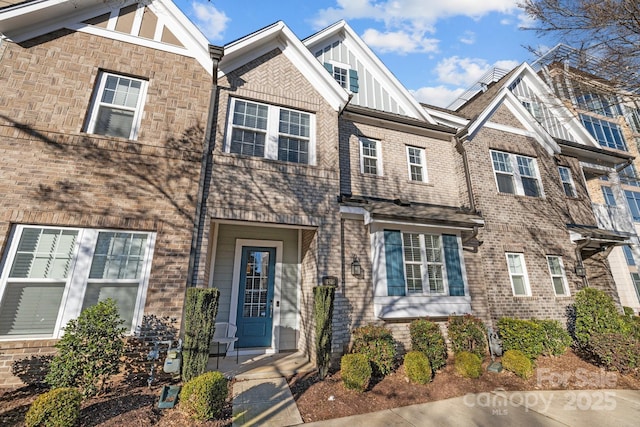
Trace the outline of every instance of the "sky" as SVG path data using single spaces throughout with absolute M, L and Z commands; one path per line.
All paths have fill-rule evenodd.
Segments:
M 212 44 L 224 45 L 281 19 L 301 40 L 341 19 L 345 20 L 410 92 L 421 102 L 443 107 L 447 106 L 493 67 L 510 69 L 525 61 L 531 62 L 534 57 L 525 46 L 532 46 L 543 51 L 547 49 L 534 31 L 521 29 L 534 25 L 517 6 L 518 0 L 283 0 L 277 1 L 250 0 L 173 0 L 177 5 L 200 29 Z

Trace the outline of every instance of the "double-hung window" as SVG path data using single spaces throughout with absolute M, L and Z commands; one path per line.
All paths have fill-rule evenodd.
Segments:
M 101 72 L 98 77 L 96 89 L 86 129 L 88 133 L 132 139 L 136 139 L 138 134 L 144 101 L 146 94 L 147 81 L 131 77 L 127 77 L 111 73 Z
M 562 261 L 561 257 L 557 256 L 547 256 L 547 261 L 551 277 L 554 290 L 556 296 L 568 296 L 569 294 L 568 286 L 564 267 Z
M 602 190 L 604 199 L 607 206 L 616 206 L 616 203 L 614 195 L 611 187 L 606 186 L 602 186 L 601 188 Z
M 380 141 L 364 138 L 360 138 L 360 145 L 361 172 L 364 174 L 377 175 L 382 175 L 382 166 L 380 148 Z
M 421 182 L 427 182 L 427 175 L 425 154 L 425 150 L 422 148 L 407 146 L 407 158 L 409 177 L 410 181 Z
M 530 296 L 530 290 L 524 256 L 522 253 L 506 253 L 508 269 L 514 297 L 515 296 Z
M 634 222 L 640 222 L 640 192 L 635 192 L 626 190 L 624 191 L 627 201 L 628 205 L 631 211 Z
M 542 193 L 539 175 L 535 158 L 491 150 L 493 168 L 499 192 L 537 197 L 541 197 Z
M 624 151 L 628 151 L 625 141 L 619 126 L 615 123 L 600 119 L 584 114 L 580 114 L 580 118 L 584 126 L 599 144 L 603 146 Z
M 315 164 L 315 115 L 305 112 L 233 98 L 231 104 L 228 126 L 226 151 L 231 153 L 301 164 Z
M 633 252 L 630 246 L 628 245 L 627 245 L 622 246 L 622 247 L 626 262 L 628 266 L 634 266 L 636 265 L 635 260 L 633 256 Z
M 442 246 L 441 236 L 437 235 L 408 233 L 403 233 L 403 246 L 405 261 L 405 271 L 407 282 L 407 294 L 425 294 L 436 295 L 445 293 L 445 281 L 443 247 Z
M 118 307 L 120 316 L 131 333 L 134 329 L 143 307 L 154 240 L 153 233 L 86 229 L 80 229 L 19 225 L 15 229 L 0 279 L 0 338 L 35 337 L 59 337 L 64 326 L 69 320 L 77 317 L 83 309 L 107 298 L 113 299 Z
M 572 178 L 570 169 L 566 167 L 560 166 L 558 167 L 559 173 L 565 194 L 568 197 L 576 198 L 577 194 L 576 189 Z
M 640 274 L 635 272 L 631 274 L 632 281 L 636 292 L 636 295 L 639 301 L 640 301 Z

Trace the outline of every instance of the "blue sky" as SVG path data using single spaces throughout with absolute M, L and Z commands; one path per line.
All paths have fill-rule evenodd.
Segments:
M 213 44 L 223 45 L 279 20 L 284 21 L 299 38 L 304 38 L 340 19 L 345 19 L 404 85 L 419 101 L 445 107 L 493 66 L 510 69 L 526 60 L 531 60 L 532 56 L 523 46 L 530 45 L 546 49 L 534 32 L 520 29 L 523 25 L 531 25 L 517 6 L 518 0 L 286 0 L 275 1 L 254 0 L 174 0 L 177 5 L 201 30 Z

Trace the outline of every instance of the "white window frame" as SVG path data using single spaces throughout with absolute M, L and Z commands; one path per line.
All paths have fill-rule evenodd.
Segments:
M 426 150 L 421 147 L 411 146 L 407 145 L 406 147 L 407 163 L 409 180 L 412 182 L 428 182 L 428 177 L 426 163 Z M 412 166 L 421 168 L 422 180 L 413 179 Z M 420 163 L 413 163 L 411 160 L 410 150 L 417 150 L 419 154 L 420 158 Z
M 404 231 L 401 232 L 403 245 L 403 268 L 405 276 L 405 292 L 407 296 L 414 296 L 418 295 L 431 296 L 449 296 L 447 272 L 445 258 L 444 247 L 441 234 L 417 233 Z M 420 261 L 407 261 L 406 256 L 404 235 L 418 235 L 420 255 Z M 410 291 L 409 287 L 407 271 L 407 265 L 420 264 L 422 292 Z M 427 234 L 437 238 L 440 246 L 440 262 L 429 261 L 426 252 L 426 244 L 425 235 Z M 443 288 L 441 292 L 432 292 L 428 272 L 430 265 L 440 266 L 442 276 Z
M 360 164 L 360 170 L 362 174 L 372 176 L 383 176 L 382 159 L 381 144 L 379 140 L 368 138 L 361 137 L 359 140 Z M 371 159 L 375 159 L 376 163 L 376 173 L 365 172 L 365 163 L 364 161 L 365 157 Z M 365 141 L 374 143 L 376 152 L 376 156 L 374 157 L 369 155 L 365 156 L 364 151 L 364 143 Z
M 511 252 L 506 252 L 507 270 L 510 280 L 513 296 L 522 297 L 531 296 L 531 292 L 525 260 L 523 253 Z M 510 256 L 516 256 L 520 258 L 522 267 L 522 273 L 511 272 L 510 264 L 509 260 Z M 525 294 L 517 294 L 515 290 L 514 279 L 513 281 L 514 276 L 522 276 L 525 290 Z
M 570 168 L 565 166 L 558 166 L 558 170 L 565 195 L 568 197 L 575 198 L 577 197 L 577 192 Z M 566 173 L 569 180 L 565 180 L 562 173 L 563 169 Z M 565 187 L 565 184 L 568 185 L 571 191 L 571 194 L 567 194 L 567 187 Z
M 111 107 L 126 111 L 132 111 L 134 114 L 132 121 L 132 125 L 128 139 L 133 140 L 137 139 L 143 114 L 142 114 L 147 92 L 148 81 L 143 79 L 103 71 L 99 73 L 97 81 L 97 87 L 95 91 L 91 102 L 89 118 L 86 128 L 86 132 L 94 135 L 99 111 L 101 106 Z M 141 86 L 139 96 L 135 107 L 130 107 L 117 104 L 108 104 L 101 101 L 105 86 L 108 77 L 112 77 L 128 79 L 134 81 L 140 82 Z
M 316 127 L 315 114 L 310 112 L 268 104 L 246 99 L 230 98 L 229 111 L 227 119 L 225 145 L 224 152 L 231 153 L 232 132 L 234 128 L 263 132 L 265 133 L 265 150 L 263 158 L 298 165 L 316 165 Z M 280 110 L 290 111 L 296 113 L 305 114 L 309 116 L 308 158 L 308 163 L 292 162 L 278 159 L 278 152 L 279 136 L 292 137 L 299 139 L 307 139 L 299 136 L 279 132 Z M 234 125 L 233 121 L 236 103 L 238 101 L 264 106 L 268 108 L 267 119 L 267 130 Z M 251 157 L 262 158 L 258 156 L 249 156 Z
M 537 159 L 532 157 L 510 153 L 498 150 L 490 150 L 490 157 L 495 183 L 499 193 L 506 194 L 513 194 L 523 196 L 540 198 L 544 198 L 544 192 L 540 175 L 539 168 L 537 164 Z M 514 193 L 504 192 L 500 191 L 497 174 L 509 175 L 513 178 Z M 523 177 L 536 179 L 539 195 L 537 196 L 526 195 L 523 183 Z M 496 170 L 493 157 L 493 153 L 498 153 L 504 155 L 509 163 L 510 171 L 506 171 Z M 533 169 L 534 175 L 530 176 L 521 174 L 518 163 L 518 158 L 530 160 Z
M 64 282 L 64 288 L 53 332 L 49 335 L 37 334 L 15 335 L 8 335 L 0 336 L 0 341 L 58 338 L 62 336 L 64 326 L 71 320 L 78 317 L 82 309 L 88 283 L 111 283 L 117 280 L 118 283 L 138 283 L 138 286 L 131 327 L 126 333 L 133 334 L 141 323 L 147 291 L 156 235 L 152 232 L 129 230 L 91 229 L 39 225 L 16 225 L 13 231 L 11 241 L 4 256 L 0 278 L 0 307 L 9 282 L 14 283 L 60 283 Z M 24 229 L 44 229 L 77 231 L 77 236 L 69 267 L 68 277 L 64 279 L 10 279 L 9 276 L 22 234 Z M 126 233 L 143 234 L 147 235 L 144 258 L 139 279 L 90 279 L 89 277 L 95 249 L 98 237 L 101 232 Z
M 338 84 L 346 90 L 350 92 L 350 74 L 351 66 L 348 64 L 332 60 L 325 61 L 332 66 L 332 70 L 331 74 L 334 79 Z M 344 83 L 336 78 L 336 68 L 338 68 L 345 71 L 345 78 Z
M 551 277 L 551 281 L 552 287 L 556 296 L 560 296 L 565 297 L 570 295 L 567 278 L 566 277 L 566 271 L 564 266 L 563 261 L 561 256 L 553 255 L 547 255 L 546 257 L 548 269 Z M 551 269 L 550 259 L 556 259 L 558 260 L 561 271 L 560 273 L 554 273 Z M 555 278 L 559 278 L 562 280 L 562 284 L 564 293 L 560 294 L 557 293 L 554 281 Z

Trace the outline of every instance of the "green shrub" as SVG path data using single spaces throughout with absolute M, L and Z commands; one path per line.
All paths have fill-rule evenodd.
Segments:
M 31 405 L 25 417 L 25 423 L 26 427 L 43 427 L 47 426 L 58 427 L 70 427 L 75 425 L 80 413 L 80 407 L 82 400 L 82 395 L 78 389 L 65 387 L 51 390 L 37 397 Z
M 584 288 L 577 293 L 575 299 L 575 324 L 574 331 L 575 339 L 578 345 L 583 348 L 587 347 L 591 335 L 595 334 L 612 333 L 618 332 L 621 325 L 618 311 L 616 309 L 613 299 L 602 291 L 591 288 Z
M 335 287 L 331 286 L 318 286 L 313 288 L 314 298 L 315 333 L 316 355 L 318 370 L 318 374 L 321 379 L 326 377 L 329 369 L 331 352 L 332 330 L 332 323 L 335 292 Z
M 531 360 L 522 352 L 518 350 L 509 350 L 504 353 L 501 360 L 502 365 L 505 369 L 514 373 L 520 377 L 526 379 L 532 376 L 533 372 L 533 366 Z
M 448 336 L 451 343 L 452 349 L 455 354 L 464 351 L 470 352 L 476 355 L 482 360 L 487 355 L 487 338 L 485 333 L 486 329 L 482 321 L 469 314 L 464 316 L 454 316 L 449 318 L 448 325 Z
M 419 384 L 426 384 L 432 380 L 432 372 L 429 360 L 423 352 L 417 351 L 410 351 L 404 357 L 404 365 L 406 374 L 410 381 Z
M 424 319 L 416 319 L 410 323 L 410 333 L 412 350 L 423 352 L 429 360 L 432 370 L 436 371 L 446 364 L 447 354 L 447 350 L 444 338 L 438 325 L 434 322 Z
M 188 288 L 186 293 L 185 312 L 185 334 L 183 352 L 182 379 L 186 382 L 204 373 L 208 362 L 210 344 L 214 331 L 215 318 L 217 314 L 218 307 L 219 291 L 215 288 Z
M 371 363 L 373 368 L 373 373 L 378 376 L 384 376 L 388 374 L 393 370 L 396 354 L 395 342 L 390 330 L 382 326 L 368 325 L 354 330 L 353 335 L 354 342 L 353 345 L 353 353 L 360 353 L 366 355 Z
M 551 355 L 556 356 L 564 354 L 569 346 L 572 344 L 572 339 L 568 332 L 564 328 L 558 320 L 535 320 L 534 322 L 538 324 L 541 329 L 540 333 L 542 338 L 543 351 L 542 355 Z
M 535 359 L 542 354 L 547 355 L 558 355 L 563 354 L 572 342 L 571 337 L 559 322 L 555 320 L 524 320 L 508 318 L 503 318 L 498 321 L 499 334 L 502 340 L 504 350 L 518 350 L 522 352 L 530 359 Z
M 633 311 L 629 312 L 625 310 L 625 314 L 619 317 L 620 323 L 621 324 L 619 332 L 634 338 L 636 340 L 640 341 L 640 317 L 633 314 Z
M 82 311 L 79 317 L 68 322 L 62 338 L 56 345 L 58 352 L 52 361 L 45 381 L 54 388 L 67 387 L 78 387 L 84 396 L 92 396 L 102 391 L 111 376 L 119 372 L 124 345 L 124 329 L 115 302 L 110 298 Z
M 594 363 L 605 368 L 618 371 L 625 374 L 635 370 L 640 366 L 640 344 L 634 337 L 620 333 L 607 333 L 599 334 L 597 333 L 592 335 L 586 348 L 589 355 Z
M 462 376 L 468 378 L 479 378 L 482 374 L 482 360 L 476 354 L 466 351 L 462 351 L 455 354 L 455 368 L 458 373 Z
M 184 384 L 179 396 L 180 400 L 180 409 L 193 419 L 201 421 L 210 420 L 220 416 L 226 399 L 228 395 L 228 382 L 221 372 L 207 372 L 193 378 Z
M 341 375 L 343 383 L 346 388 L 362 392 L 366 390 L 369 384 L 372 374 L 372 369 L 371 364 L 367 355 L 355 353 L 344 355 L 341 359 Z

